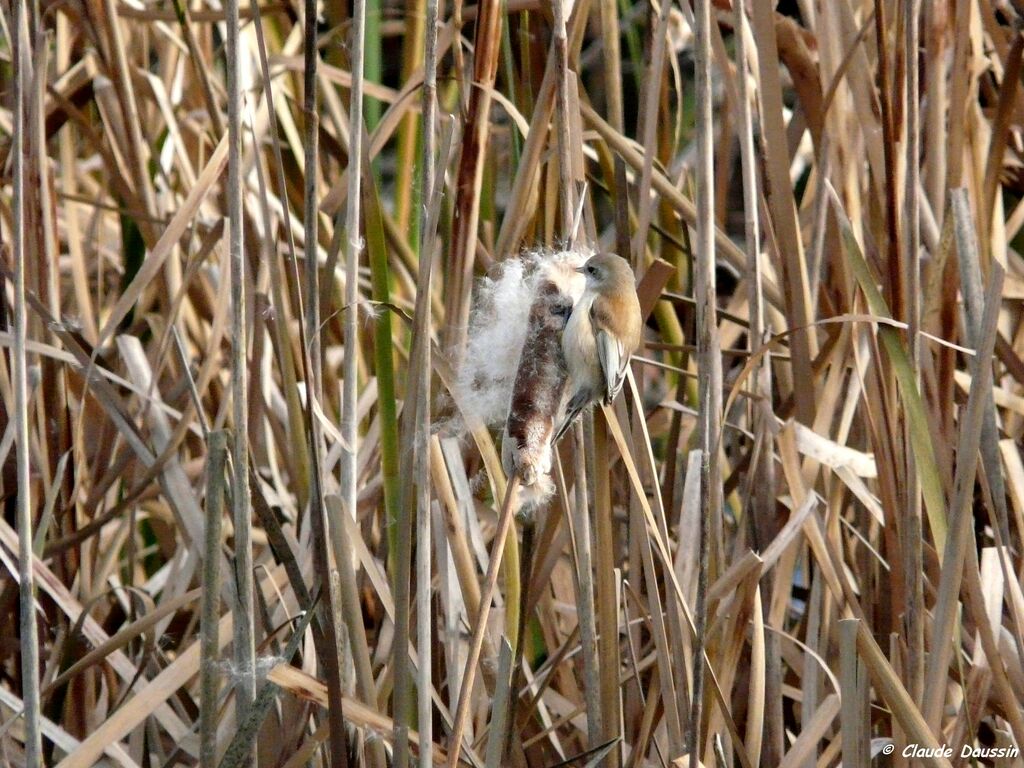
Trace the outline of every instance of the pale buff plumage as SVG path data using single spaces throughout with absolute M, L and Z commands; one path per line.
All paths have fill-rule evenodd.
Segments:
M 579 270 L 587 280 L 583 295 L 574 308 L 563 334 L 563 348 L 569 377 L 568 398 L 562 423 L 556 434 L 556 441 L 584 408 L 600 400 L 610 405 L 622 387 L 630 357 L 640 345 L 642 321 L 633 272 L 625 260 L 614 254 L 597 254 L 589 259 Z

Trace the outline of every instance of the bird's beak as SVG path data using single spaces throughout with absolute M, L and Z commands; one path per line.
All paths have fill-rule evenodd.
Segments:
M 585 271 L 585 266 L 582 266 L 577 268 L 573 271 L 579 272 L 577 273 L 583 274 Z

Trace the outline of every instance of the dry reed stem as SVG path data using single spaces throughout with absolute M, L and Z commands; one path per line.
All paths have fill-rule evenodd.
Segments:
M 432 593 L 430 543 L 432 538 L 430 473 L 431 415 L 431 348 L 426 327 L 420 327 L 416 339 L 420 376 L 415 381 L 418 386 L 413 413 L 417 414 L 414 474 L 421 478 L 417 500 L 417 597 L 419 673 L 417 684 L 418 703 L 417 714 L 422 739 L 419 760 L 420 768 L 429 768 L 433 763 L 433 741 L 432 704 L 430 695 L 431 681 L 433 631 L 437 624 L 431 610 Z M 419 221 L 419 238 L 420 270 L 417 282 L 417 318 L 429 317 L 437 207 L 434 202 L 436 181 L 437 81 L 437 46 L 438 0 L 426 0 L 422 138 L 421 209 Z
M 219 703 L 218 660 L 220 643 L 218 633 L 221 579 L 220 554 L 225 485 L 224 471 L 227 453 L 227 436 L 222 430 L 210 434 L 207 473 L 205 532 L 203 563 L 203 579 L 200 662 L 201 687 L 200 694 L 200 766 L 211 768 L 217 764 L 217 719 Z
M 714 239 L 714 189 L 712 96 L 710 35 L 711 13 L 709 0 L 699 0 L 695 6 L 696 74 L 697 101 L 696 230 L 695 267 L 696 331 L 698 348 L 701 457 L 701 506 L 698 553 L 699 558 L 695 613 L 695 641 L 689 727 L 689 746 L 691 765 L 699 760 L 703 752 L 702 723 L 705 668 L 706 631 L 708 618 L 707 593 L 711 563 L 711 549 L 720 539 L 721 494 L 717 442 L 722 416 L 722 387 L 721 356 L 718 334 Z
M 305 252 L 305 316 L 306 330 L 313 367 L 313 380 L 307 384 L 318 399 L 322 397 L 322 359 L 320 335 L 320 307 L 318 237 L 318 212 L 319 202 L 317 197 L 320 153 L 319 148 L 320 117 L 318 112 L 317 83 L 319 56 L 317 40 L 317 23 L 318 9 L 315 0 L 305 0 L 303 14 L 303 75 L 304 171 L 304 206 L 303 225 Z
M 921 324 L 921 274 L 920 255 L 921 239 L 919 189 L 920 181 L 919 30 L 921 7 L 919 0 L 911 0 L 905 4 L 903 22 L 905 33 L 904 66 L 905 70 L 904 105 L 906 138 L 903 222 L 903 264 L 906 275 L 903 281 L 906 289 L 904 304 L 906 308 L 911 364 L 915 367 L 919 388 L 921 383 L 920 367 L 922 350 L 919 332 Z M 905 589 L 908 597 L 905 621 L 908 651 L 907 663 L 909 688 L 918 699 L 923 695 L 924 673 L 924 618 L 918 609 L 923 603 L 922 562 L 922 511 L 920 485 L 912 451 L 907 453 L 907 466 L 906 470 L 908 513 L 904 528 L 902 556 L 905 572 Z M 904 435 L 904 444 L 910 444 L 909 435 Z
M 253 567 L 249 479 L 248 330 L 246 303 L 243 225 L 241 87 L 239 80 L 239 23 L 238 0 L 227 0 L 225 5 L 227 36 L 226 58 L 228 114 L 228 178 L 227 185 L 228 247 L 231 271 L 232 389 L 232 502 L 235 543 L 235 577 L 238 620 L 234 622 L 234 657 L 237 670 L 236 695 L 239 722 L 245 720 L 255 697 L 256 684 L 255 619 L 253 596 Z
M 29 260 L 26 251 L 27 214 L 25 204 L 25 164 L 28 153 L 24 127 L 28 104 L 26 93 L 32 74 L 32 47 L 29 41 L 29 17 L 27 0 L 14 0 L 12 57 L 15 64 L 12 134 L 13 138 L 12 191 L 13 246 L 11 252 L 14 264 L 14 303 L 11 386 L 13 390 L 13 422 L 16 451 L 16 523 L 18 538 L 18 591 L 22 692 L 25 728 L 24 744 L 26 765 L 41 764 L 42 758 L 40 699 L 40 651 L 36 623 L 36 593 L 33 569 L 33 521 L 30 444 L 29 383 L 27 340 L 28 323 L 26 299 L 26 276 Z
M 557 81 L 557 143 L 559 162 L 559 195 L 561 219 L 561 236 L 569 245 L 575 240 L 572 223 L 576 197 L 575 182 L 572 171 L 571 124 L 573 118 L 570 108 L 570 78 L 567 24 L 567 0 L 555 0 L 552 7 L 554 15 L 553 46 L 558 74 Z

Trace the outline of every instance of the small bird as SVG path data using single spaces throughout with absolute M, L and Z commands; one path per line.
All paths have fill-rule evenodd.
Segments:
M 598 401 L 610 405 L 622 387 L 630 357 L 640 345 L 642 321 L 633 272 L 626 260 L 616 254 L 602 253 L 592 256 L 578 271 L 587 279 L 584 293 L 573 309 L 563 334 L 562 344 L 569 376 L 568 398 L 563 419 L 554 439 L 558 440 L 584 408 Z

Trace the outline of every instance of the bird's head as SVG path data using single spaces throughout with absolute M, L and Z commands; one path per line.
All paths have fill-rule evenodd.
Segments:
M 618 255 L 611 253 L 599 253 L 587 260 L 577 271 L 584 275 L 586 279 L 587 288 L 602 293 L 609 293 L 621 290 L 632 290 L 634 286 L 634 275 L 628 262 Z

